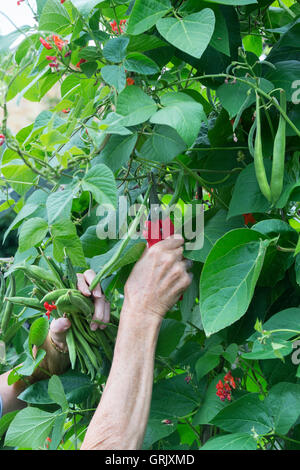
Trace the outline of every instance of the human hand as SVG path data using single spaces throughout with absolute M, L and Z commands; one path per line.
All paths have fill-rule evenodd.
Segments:
M 38 348 L 34 345 L 33 354 L 35 358 L 38 349 L 44 349 L 46 352 L 46 356 L 40 364 L 35 370 L 30 378 L 31 383 L 48 378 L 53 375 L 59 375 L 65 372 L 70 367 L 70 363 L 66 339 L 67 332 L 71 325 L 70 320 L 66 317 L 62 317 L 51 321 L 49 331 L 47 337 L 44 343 Z
M 192 275 L 188 272 L 193 262 L 183 259 L 183 250 L 184 238 L 178 235 L 173 235 L 157 243 L 150 248 L 146 248 L 141 258 L 135 265 L 125 285 L 125 301 L 131 305 L 131 311 L 137 309 L 157 315 L 162 318 L 165 314 L 180 298 L 182 294 L 189 286 L 192 280 Z
M 92 269 L 88 269 L 82 274 L 77 274 L 77 287 L 81 294 L 87 297 L 91 297 L 94 303 L 95 309 L 90 325 L 91 331 L 96 331 L 98 328 L 102 330 L 106 328 L 106 324 L 110 322 L 110 303 L 106 299 L 103 293 L 99 283 L 91 292 L 89 287 L 96 276 L 96 273 Z

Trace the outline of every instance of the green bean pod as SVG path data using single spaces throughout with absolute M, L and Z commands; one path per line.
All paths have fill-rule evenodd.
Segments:
M 181 195 L 184 182 L 184 171 L 181 171 L 177 179 L 175 190 L 173 194 L 172 198 L 169 204 L 168 203 L 169 207 L 172 207 L 174 205 L 176 205 Z
M 54 301 L 54 302 L 60 297 L 63 295 L 67 294 L 67 293 L 69 289 L 56 289 L 58 290 L 54 290 L 46 294 L 41 301 L 42 305 L 45 302 L 50 302 Z
M 286 122 L 281 113 L 277 130 L 274 141 L 273 156 L 272 168 L 271 181 L 271 193 L 272 203 L 275 204 L 279 198 L 282 192 L 283 187 L 284 173 L 285 154 L 286 138 Z M 282 109 L 286 112 L 287 103 L 286 102 L 286 94 L 284 90 L 281 90 L 280 95 L 280 105 Z
M 7 302 L 2 319 L 1 324 L 1 331 L 2 335 L 5 335 L 8 326 L 13 312 L 13 308 L 14 304 L 10 302 Z M 10 296 L 14 296 L 16 292 L 16 284 L 14 274 L 11 274 L 10 283 L 9 285 L 7 294 L 9 293 Z
M 80 292 L 76 291 L 69 290 L 67 294 L 71 304 L 77 307 L 77 311 L 79 311 L 86 315 L 93 315 L 94 311 L 94 305 L 91 299 L 88 298 L 83 296 Z
M 5 293 L 6 287 L 6 282 L 4 277 L 2 273 L 0 271 L 0 314 L 1 316 L 1 312 L 4 302 Z
M 69 355 L 72 369 L 76 368 L 75 367 L 76 361 L 76 347 L 75 343 L 74 334 L 71 327 L 67 332 L 66 337 L 66 341 L 68 348 Z
M 5 300 L 14 304 L 21 305 L 34 309 L 42 311 L 44 311 L 44 307 L 43 306 L 39 300 L 35 298 L 17 297 L 6 297 Z
M 266 198 L 267 200 L 271 202 L 271 191 L 270 186 L 268 182 L 264 165 L 263 157 L 262 144 L 261 129 L 260 106 L 260 101 L 259 96 L 256 92 L 256 121 L 257 125 L 255 141 L 254 148 L 254 159 L 255 171 L 258 184 L 262 193 Z

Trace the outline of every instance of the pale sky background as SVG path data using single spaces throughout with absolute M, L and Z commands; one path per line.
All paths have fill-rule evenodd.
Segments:
M 15 24 L 19 27 L 25 25 L 34 25 L 33 15 L 31 11 L 28 7 L 25 2 L 21 3 L 18 7 L 17 0 L 0 0 L 0 12 L 2 12 L 12 19 Z M 0 35 L 4 35 L 9 33 L 15 30 L 14 26 L 2 15 L 0 13 Z M 31 0 L 32 6 L 35 6 L 35 1 Z

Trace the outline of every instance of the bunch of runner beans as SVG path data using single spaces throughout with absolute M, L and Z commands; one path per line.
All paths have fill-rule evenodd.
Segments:
M 52 258 L 42 255 L 49 268 L 48 270 L 36 265 L 22 265 L 14 266 L 11 270 L 8 288 L 2 286 L 6 284 L 2 275 L 1 284 L 2 301 L 5 305 L 1 318 L 1 336 L 4 341 L 13 315 L 13 305 L 18 305 L 40 311 L 45 316 L 45 309 L 49 318 L 49 313 L 54 319 L 65 316 L 70 319 L 71 325 L 66 337 L 72 370 L 78 366 L 81 372 L 89 374 L 93 379 L 103 365 L 103 354 L 111 363 L 117 327 L 116 323 L 110 323 L 104 330 L 91 331 L 90 324 L 94 311 L 94 305 L 91 299 L 81 294 L 77 289 L 77 279 L 76 272 L 68 256 L 65 257 L 65 269 L 55 263 Z M 15 274 L 18 270 L 22 272 L 34 286 L 31 297 L 15 297 Z

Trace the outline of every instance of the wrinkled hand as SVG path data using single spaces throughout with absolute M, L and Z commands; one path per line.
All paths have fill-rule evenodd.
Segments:
M 52 320 L 47 338 L 40 348 L 46 350 L 46 356 L 39 366 L 34 372 L 31 378 L 32 382 L 48 378 L 53 375 L 59 375 L 63 373 L 69 368 L 70 364 L 66 339 L 67 332 L 71 325 L 70 320 L 66 317 L 62 317 L 57 319 Z M 102 292 L 99 283 L 91 293 L 89 286 L 97 274 L 92 270 L 88 270 L 81 274 L 77 274 L 77 289 L 84 295 L 91 298 L 94 302 L 95 310 L 90 327 L 94 331 L 98 328 L 102 329 L 106 328 L 105 323 L 109 323 L 110 319 L 110 306 Z M 34 347 L 33 353 L 35 357 L 38 348 Z
M 189 286 L 192 280 L 192 276 L 187 270 L 191 268 L 192 262 L 183 258 L 183 250 L 184 238 L 178 235 L 174 235 L 158 243 L 150 248 L 146 248 L 142 256 L 133 269 L 129 277 L 125 286 L 125 300 L 133 308 L 152 313 L 161 317 L 178 301 L 183 293 Z
M 98 329 L 96 328 L 103 329 L 107 328 L 105 324 L 109 323 L 110 319 L 110 303 L 106 299 L 103 293 L 99 284 L 94 288 L 92 292 L 90 291 L 89 287 L 96 276 L 96 274 L 91 268 L 82 274 L 77 274 L 77 281 L 78 279 L 77 288 L 84 296 L 91 297 L 94 303 L 95 309 L 90 326 L 91 330 L 94 331 Z

